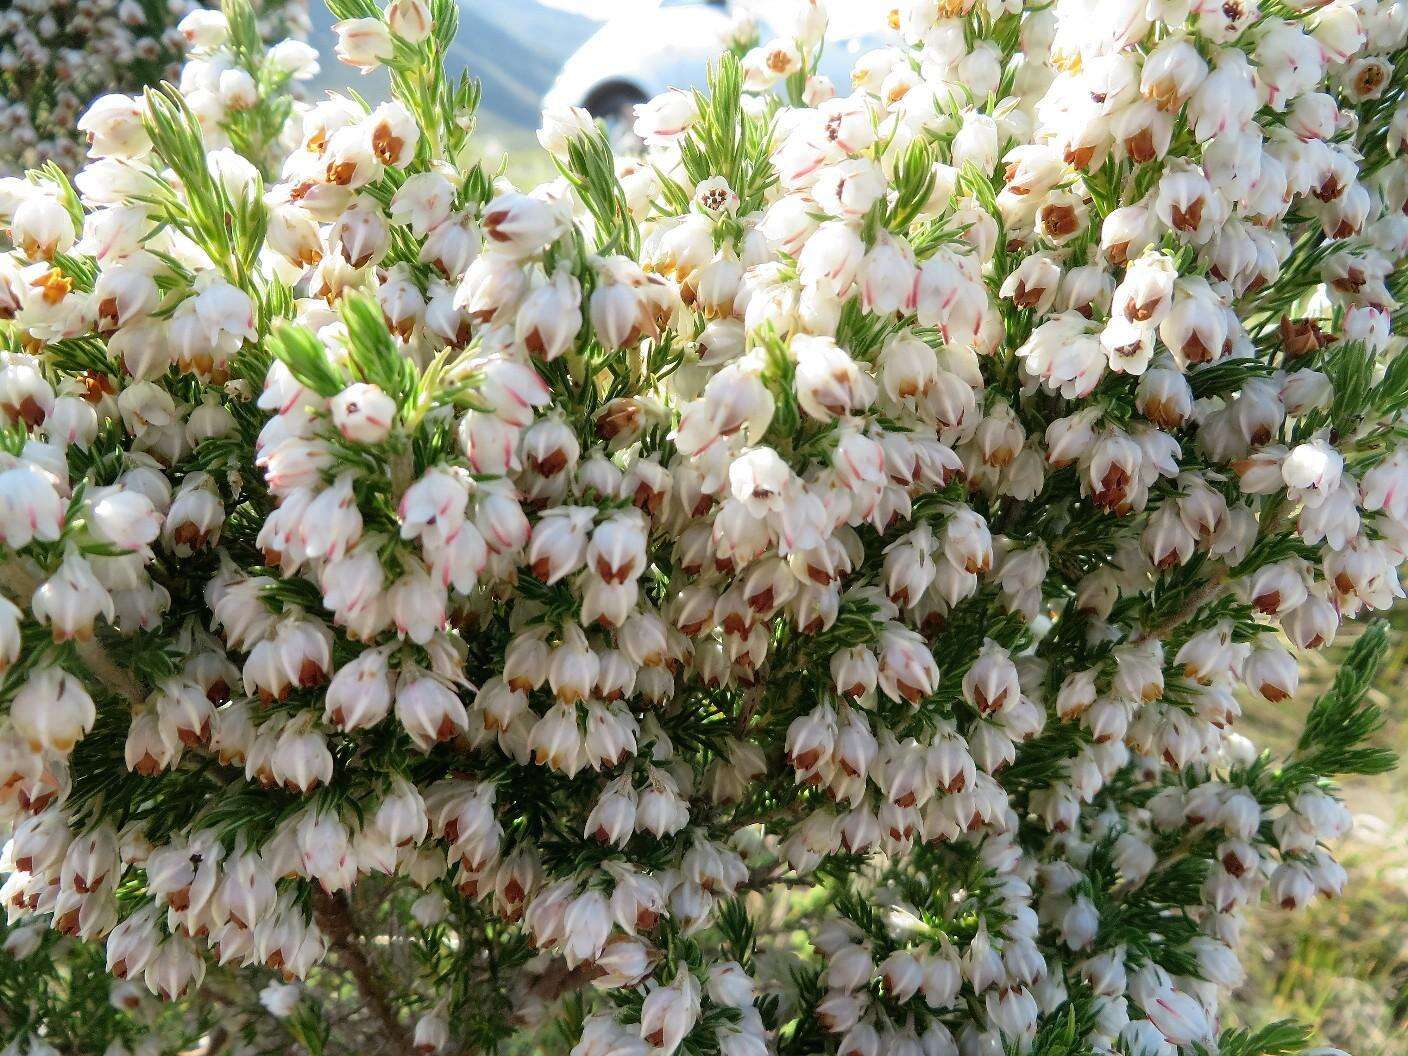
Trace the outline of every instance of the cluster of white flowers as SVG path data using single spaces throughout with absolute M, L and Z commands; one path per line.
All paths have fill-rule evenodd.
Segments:
M 52 162 L 70 173 L 81 165 L 85 156 L 79 120 L 95 98 L 105 93 L 133 91 L 179 75 L 182 57 L 199 39 L 201 26 L 210 13 L 196 0 L 17 0 L 0 11 L 0 174 L 11 175 Z M 306 0 L 266 0 L 255 5 L 265 39 L 307 33 Z M 242 97 L 235 94 L 224 99 L 227 106 L 239 108 Z
M 0 861 L 7 914 L 104 945 L 108 971 L 172 1000 L 194 992 L 209 965 L 271 968 L 297 980 L 340 949 L 388 1039 L 429 1052 L 563 1023 L 579 1056 L 1178 1053 L 1216 1050 L 1221 996 L 1238 984 L 1241 909 L 1263 896 L 1290 910 L 1345 883 L 1328 847 L 1350 824 L 1328 781 L 1391 762 L 1360 743 L 1375 719 L 1362 697 L 1383 633 L 1364 633 L 1291 757 L 1272 763 L 1235 729 L 1243 690 L 1280 703 L 1297 693 L 1297 652 L 1333 643 L 1341 620 L 1393 604 L 1408 543 L 1408 360 L 1398 328 L 1408 252 L 1407 4 L 1346 0 L 1305 7 L 1125 0 L 905 3 L 888 16 L 897 43 L 859 58 L 847 96 L 816 72 L 827 20 L 817 0 L 794 0 L 777 39 L 723 57 L 706 93 L 669 92 L 637 109 L 643 156 L 618 158 L 584 111 L 547 113 L 540 135 L 562 178 L 520 191 L 468 159 L 477 89 L 442 69 L 456 20 L 451 0 L 333 0 L 342 62 L 393 71 L 394 99 L 375 107 L 341 96 L 290 108 L 283 86 L 311 64 L 303 51 L 232 46 L 247 8 L 187 20 L 200 52 L 167 94 L 100 100 L 82 119 L 91 157 L 69 186 L 54 172 L 0 184 L 0 211 L 14 249 L 0 259 L 0 558 L 0 812 L 15 828 Z M 404 903 L 420 974 L 376 986 L 374 932 Z M 805 951 L 758 933 L 749 915 L 800 887 Z M 356 888 L 382 893 L 355 928 L 347 907 Z M 263 1006 L 288 1016 L 298 991 L 273 987 Z

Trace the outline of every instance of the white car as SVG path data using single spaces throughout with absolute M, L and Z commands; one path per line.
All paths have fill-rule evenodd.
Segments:
M 734 20 L 734 5 L 725 0 L 626 0 L 620 4 L 622 12 L 604 23 L 567 61 L 543 101 L 545 107 L 575 105 L 602 119 L 613 132 L 630 126 L 634 106 L 670 88 L 704 87 L 708 64 L 723 51 Z M 858 55 L 885 42 L 878 33 L 863 30 L 877 28 L 881 18 L 878 0 L 837 0 L 830 5 L 831 19 L 819 71 L 832 79 L 841 93 L 848 92 L 850 68 Z M 770 37 L 764 5 L 757 25 L 763 42 Z M 757 12 L 756 2 L 748 10 Z

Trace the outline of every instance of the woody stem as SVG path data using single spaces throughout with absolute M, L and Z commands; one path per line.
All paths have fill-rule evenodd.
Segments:
M 1213 599 L 1221 590 L 1227 577 L 1225 573 L 1220 572 L 1213 575 L 1188 601 L 1180 610 L 1164 620 L 1142 630 L 1132 639 L 1135 642 L 1162 638 L 1198 612 L 1204 604 Z
M 411 1038 L 399 1018 L 383 980 L 368 956 L 345 895 L 340 893 L 331 895 L 315 887 L 313 901 L 317 922 L 326 935 L 330 948 L 335 950 L 352 976 L 358 991 L 373 1016 L 384 1030 L 389 1049 L 400 1056 L 411 1056 L 414 1050 Z

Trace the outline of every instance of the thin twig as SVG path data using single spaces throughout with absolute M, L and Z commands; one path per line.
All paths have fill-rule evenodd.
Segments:
M 326 935 L 330 948 L 336 951 L 352 976 L 360 995 L 367 1004 L 368 1009 L 384 1030 L 388 1047 L 400 1056 L 410 1056 L 414 1051 L 411 1037 L 399 1019 L 386 986 L 368 956 L 345 896 L 341 894 L 331 895 L 314 888 L 314 908 L 318 923 Z
M 784 863 L 783 868 L 776 870 L 762 869 L 754 872 L 737 888 L 735 893 L 748 892 L 764 893 L 774 886 L 809 888 L 815 885 L 812 880 L 794 875 L 787 875 L 788 869 Z
M 1207 583 L 1191 596 L 1185 605 L 1169 617 L 1143 629 L 1132 638 L 1133 643 L 1156 638 L 1162 638 L 1198 612 L 1204 605 L 1213 600 L 1225 584 L 1226 572 L 1218 572 L 1211 577 Z

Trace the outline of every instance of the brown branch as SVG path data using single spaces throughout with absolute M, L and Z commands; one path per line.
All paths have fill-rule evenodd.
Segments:
M 1227 576 L 1226 572 L 1216 572 L 1206 584 L 1193 594 L 1181 609 L 1150 627 L 1144 628 L 1130 640 L 1135 643 L 1156 638 L 1161 639 L 1185 621 L 1193 616 L 1206 604 L 1215 599 L 1224 586 Z
M 313 901 L 316 918 L 327 939 L 330 948 L 338 953 L 340 959 L 352 976 L 358 991 L 372 1015 L 383 1029 L 388 1048 L 400 1056 L 410 1056 L 414 1051 L 411 1037 L 399 1019 L 384 982 L 368 956 L 344 894 L 330 895 L 315 887 Z
M 764 893 L 774 886 L 809 888 L 815 886 L 815 881 L 805 877 L 787 875 L 789 868 L 782 862 L 782 868 L 774 870 L 764 868 L 750 873 L 749 877 L 737 888 L 735 893 L 751 892 Z

